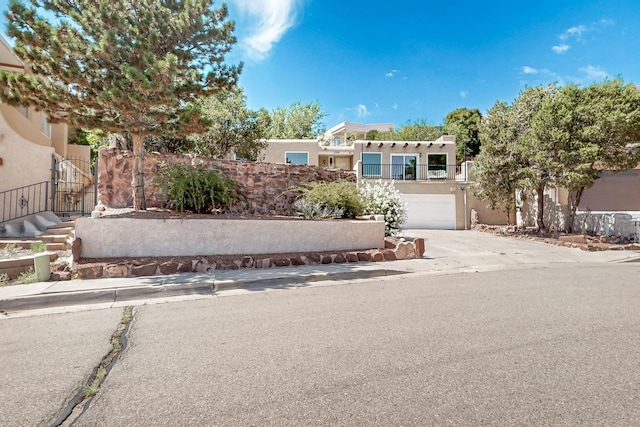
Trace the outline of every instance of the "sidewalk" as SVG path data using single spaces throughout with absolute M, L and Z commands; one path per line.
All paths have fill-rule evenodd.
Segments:
M 217 292 L 239 289 L 261 290 L 269 288 L 279 288 L 294 287 L 321 281 L 338 281 L 370 278 L 408 273 L 419 270 L 427 260 L 413 260 L 373 263 L 354 263 L 283 267 L 267 269 L 250 269 L 223 271 L 213 273 L 186 273 L 166 275 L 135 277 L 91 279 L 34 283 L 34 284 L 0 287 L 0 314 L 8 314 L 12 312 L 55 307 L 95 304 L 114 304 L 123 302 L 194 295 L 210 296 Z

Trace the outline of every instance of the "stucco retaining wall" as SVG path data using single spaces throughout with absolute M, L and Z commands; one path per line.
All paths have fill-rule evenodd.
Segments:
M 81 239 L 81 258 L 145 257 L 211 255 L 266 254 L 301 252 L 344 251 L 381 248 L 385 247 L 383 221 L 363 220 L 247 220 L 201 219 L 146 219 L 101 217 L 103 218 L 80 218 L 76 220 L 76 237 Z

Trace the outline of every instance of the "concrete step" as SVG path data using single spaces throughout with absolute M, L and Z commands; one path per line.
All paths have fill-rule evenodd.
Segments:
M 67 249 L 67 247 L 66 243 L 46 243 L 46 250 L 49 251 L 62 251 Z
M 46 243 L 63 243 L 63 244 L 67 242 L 68 236 L 67 234 L 62 235 L 48 234 L 44 234 L 46 235 L 41 235 L 37 238 Z
M 70 228 L 68 227 L 74 228 L 75 226 L 75 221 L 73 220 L 69 220 L 59 223 L 59 224 L 48 227 L 49 230 L 53 229 L 62 228 Z
M 47 234 L 50 235 L 70 235 L 74 231 L 74 227 L 56 227 L 52 228 L 48 228 L 47 230 Z

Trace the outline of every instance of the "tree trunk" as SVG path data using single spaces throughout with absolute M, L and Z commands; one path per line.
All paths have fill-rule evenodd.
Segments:
M 576 212 L 580 202 L 583 193 L 586 187 L 582 187 L 572 195 L 570 192 L 569 199 L 569 213 L 566 230 L 569 234 L 573 232 L 573 225 L 575 220 Z
M 536 188 L 537 200 L 537 225 L 539 231 L 545 231 L 546 229 L 544 222 L 544 187 Z
M 137 211 L 146 210 L 146 204 L 144 188 L 144 153 L 143 136 L 139 134 L 133 134 L 132 136 L 134 161 L 133 165 L 132 174 L 133 178 L 132 182 L 134 209 Z

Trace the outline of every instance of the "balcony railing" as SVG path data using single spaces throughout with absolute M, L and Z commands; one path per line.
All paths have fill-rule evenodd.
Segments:
M 1 192 L 0 193 L 0 223 L 2 223 L 34 214 L 46 211 L 50 208 L 50 182 L 47 181 Z
M 360 163 L 360 176 L 365 179 L 380 179 L 385 180 L 408 181 L 466 181 L 466 167 L 459 165 L 423 165 L 389 164 L 364 164 Z

